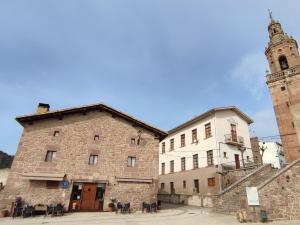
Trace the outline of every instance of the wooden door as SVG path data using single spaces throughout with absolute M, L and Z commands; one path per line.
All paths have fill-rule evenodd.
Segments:
M 95 210 L 96 192 L 96 188 L 97 190 L 96 184 L 92 183 L 86 183 L 84 184 L 83 185 L 83 191 L 82 195 L 81 210 L 84 211 L 88 211 Z
M 194 192 L 199 193 L 199 181 L 200 180 L 196 179 L 194 181 Z
M 232 140 L 233 142 L 237 142 L 237 134 L 236 125 L 235 124 L 231 124 L 231 130 Z
M 240 169 L 240 165 L 239 154 L 235 154 L 235 161 L 236 169 Z

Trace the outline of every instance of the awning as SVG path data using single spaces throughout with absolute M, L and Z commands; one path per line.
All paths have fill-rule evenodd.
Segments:
M 116 177 L 116 181 L 121 182 L 127 182 L 142 183 L 152 183 L 153 181 L 153 179 L 151 178 L 128 178 L 120 177 Z
M 25 179 L 32 180 L 38 180 L 59 181 L 63 181 L 63 180 L 65 176 L 65 174 L 60 173 L 62 174 L 45 173 L 23 173 L 22 175 Z

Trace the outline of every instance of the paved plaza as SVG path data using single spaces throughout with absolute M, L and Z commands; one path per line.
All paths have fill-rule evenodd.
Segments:
M 206 225 L 234 225 L 240 224 L 233 216 L 214 213 L 208 209 L 187 206 L 173 207 L 161 210 L 157 213 L 150 214 L 138 212 L 128 215 L 124 215 L 112 213 L 69 213 L 61 217 L 49 217 L 39 216 L 32 218 L 15 218 L 17 219 L 8 218 L 0 219 L 0 225 L 27 225 L 50 224 L 61 224 L 59 225 L 68 224 L 80 224 L 84 225 L 101 224 L 134 225 L 152 224 L 159 225 L 197 225 L 201 224 Z M 295 224 L 299 225 L 300 221 L 278 221 L 269 223 L 267 224 L 282 225 Z M 254 225 L 259 223 L 250 223 Z

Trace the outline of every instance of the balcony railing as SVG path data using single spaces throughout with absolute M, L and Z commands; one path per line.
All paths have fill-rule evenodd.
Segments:
M 284 79 L 288 77 L 292 76 L 299 73 L 300 71 L 300 66 L 294 66 L 296 67 L 292 67 L 283 71 L 277 72 L 272 74 L 268 74 L 266 77 L 267 79 L 267 83 L 273 82 L 279 80 Z
M 225 142 L 226 144 L 230 144 L 240 146 L 244 146 L 244 139 L 243 137 L 230 134 L 226 134 L 228 135 L 225 135 Z

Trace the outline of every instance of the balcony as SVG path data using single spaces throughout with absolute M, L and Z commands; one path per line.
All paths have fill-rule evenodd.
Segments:
M 244 138 L 240 136 L 230 134 L 226 134 L 228 135 L 225 135 L 225 143 L 228 144 L 234 145 L 237 146 L 244 146 Z
M 269 83 L 284 79 L 288 78 L 289 77 L 293 76 L 299 73 L 300 71 L 300 66 L 296 66 L 291 68 L 290 68 L 283 71 L 281 71 L 271 74 L 267 74 L 266 79 L 267 77 L 267 83 Z

